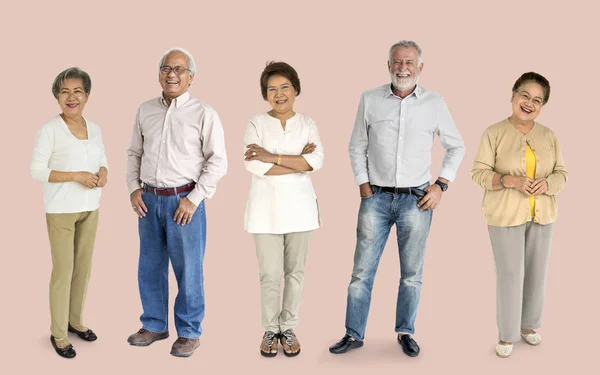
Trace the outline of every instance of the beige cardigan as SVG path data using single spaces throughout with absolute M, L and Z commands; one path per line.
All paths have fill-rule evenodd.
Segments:
M 481 137 L 480 145 L 471 170 L 471 177 L 476 184 L 485 189 L 482 208 L 488 225 L 506 227 L 520 225 L 531 220 L 529 201 L 527 196 L 516 189 L 508 188 L 497 190 L 492 190 L 492 181 L 495 173 L 507 174 L 517 176 L 526 176 L 526 145 L 529 144 L 536 157 L 536 168 L 535 179 L 545 178 L 548 184 L 547 192 L 536 196 L 534 222 L 543 225 L 551 223 L 556 220 L 558 208 L 555 195 L 563 189 L 567 181 L 567 172 L 556 136 L 550 129 L 536 122 L 533 128 L 527 135 L 523 135 L 507 119 L 488 127 Z

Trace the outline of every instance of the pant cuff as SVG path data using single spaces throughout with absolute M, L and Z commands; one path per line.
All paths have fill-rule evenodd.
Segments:
M 168 329 L 163 330 L 152 328 L 154 327 L 148 327 L 150 326 L 143 325 L 142 328 L 148 331 L 155 333 L 163 333 L 168 331 Z
M 357 340 L 361 341 L 364 340 L 364 334 L 362 337 L 356 332 L 352 330 L 348 329 L 346 331 L 346 335 L 348 335 L 352 337 Z

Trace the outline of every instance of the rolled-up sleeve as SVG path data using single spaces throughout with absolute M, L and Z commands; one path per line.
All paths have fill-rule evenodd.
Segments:
M 127 157 L 126 182 L 128 187 L 129 194 L 136 190 L 141 189 L 140 170 L 141 164 L 141 160 L 143 153 L 143 136 L 140 123 L 140 110 L 138 109 L 133 129 L 129 147 L 128 146 Z
M 561 151 L 558 140 L 553 133 L 553 144 L 555 156 L 555 164 L 552 173 L 546 177 L 546 180 L 548 185 L 547 190 L 545 194 L 550 195 L 555 195 L 559 193 L 565 186 L 567 182 L 568 176 L 567 170 L 563 160 L 562 152 Z
M 97 127 L 99 136 L 99 145 L 101 149 L 101 151 L 100 164 L 99 162 L 100 167 L 105 167 L 103 168 L 109 169 L 108 162 L 106 154 L 102 136 L 102 133 L 99 127 Z
M 245 165 L 245 169 L 254 175 L 261 177 L 273 167 L 274 163 L 267 163 L 257 160 L 250 161 L 244 161 Z M 260 135 L 258 130 L 256 126 L 253 122 L 249 121 L 246 132 L 244 138 L 244 154 L 247 150 L 247 146 L 251 144 L 255 144 L 262 147 Z
M 199 177 L 195 188 L 187 197 L 193 203 L 198 206 L 202 200 L 211 198 L 216 191 L 217 183 L 222 177 L 226 175 L 228 166 L 224 137 L 224 131 L 219 117 L 216 111 L 212 108 L 208 108 L 203 119 L 201 135 L 202 152 L 206 162 Z
M 311 167 L 313 172 L 322 168 L 324 160 L 324 150 L 320 138 L 319 134 L 318 129 L 315 122 L 311 121 L 308 128 L 309 134 L 309 143 L 315 144 L 316 148 L 312 153 L 302 155 Z
M 495 142 L 492 135 L 489 130 L 486 130 L 481 137 L 477 154 L 474 160 L 471 175 L 472 180 L 480 187 L 488 190 L 492 190 L 493 178 L 496 172 L 494 171 L 495 165 Z
M 349 154 L 355 182 L 358 186 L 369 181 L 367 152 L 368 148 L 368 140 L 367 125 L 365 119 L 365 94 L 363 93 L 361 97 L 358 109 L 356 116 L 351 138 L 349 145 Z
M 54 140 L 53 133 L 49 127 L 43 126 L 38 132 L 36 136 L 32 156 L 30 167 L 30 172 L 33 179 L 48 183 L 51 170 L 48 165 L 53 152 Z
M 442 97 L 439 108 L 437 133 L 441 144 L 446 151 L 442 162 L 442 166 L 438 176 L 444 178 L 450 181 L 454 181 L 461 162 L 465 154 L 466 149 L 462 138 L 452 118 L 448 108 Z

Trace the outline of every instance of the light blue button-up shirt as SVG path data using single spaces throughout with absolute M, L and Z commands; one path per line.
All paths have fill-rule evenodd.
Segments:
M 390 83 L 362 93 L 349 148 L 350 158 L 356 185 L 368 182 L 373 185 L 389 187 L 415 187 L 431 180 L 431 149 L 434 139 L 436 133 L 446 151 L 438 177 L 453 181 L 465 152 L 465 147 L 461 136 L 455 125 L 442 96 L 418 86 L 410 95 L 403 99 L 393 94 Z

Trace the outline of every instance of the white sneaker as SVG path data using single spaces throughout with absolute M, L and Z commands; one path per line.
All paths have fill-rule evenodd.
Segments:
M 538 332 L 531 334 L 525 334 L 521 333 L 521 335 L 528 344 L 531 345 L 535 346 L 540 344 L 542 340 Z
M 513 344 L 504 344 L 498 343 L 496 346 L 496 353 L 499 357 L 504 358 L 509 357 L 512 352 L 513 348 Z

